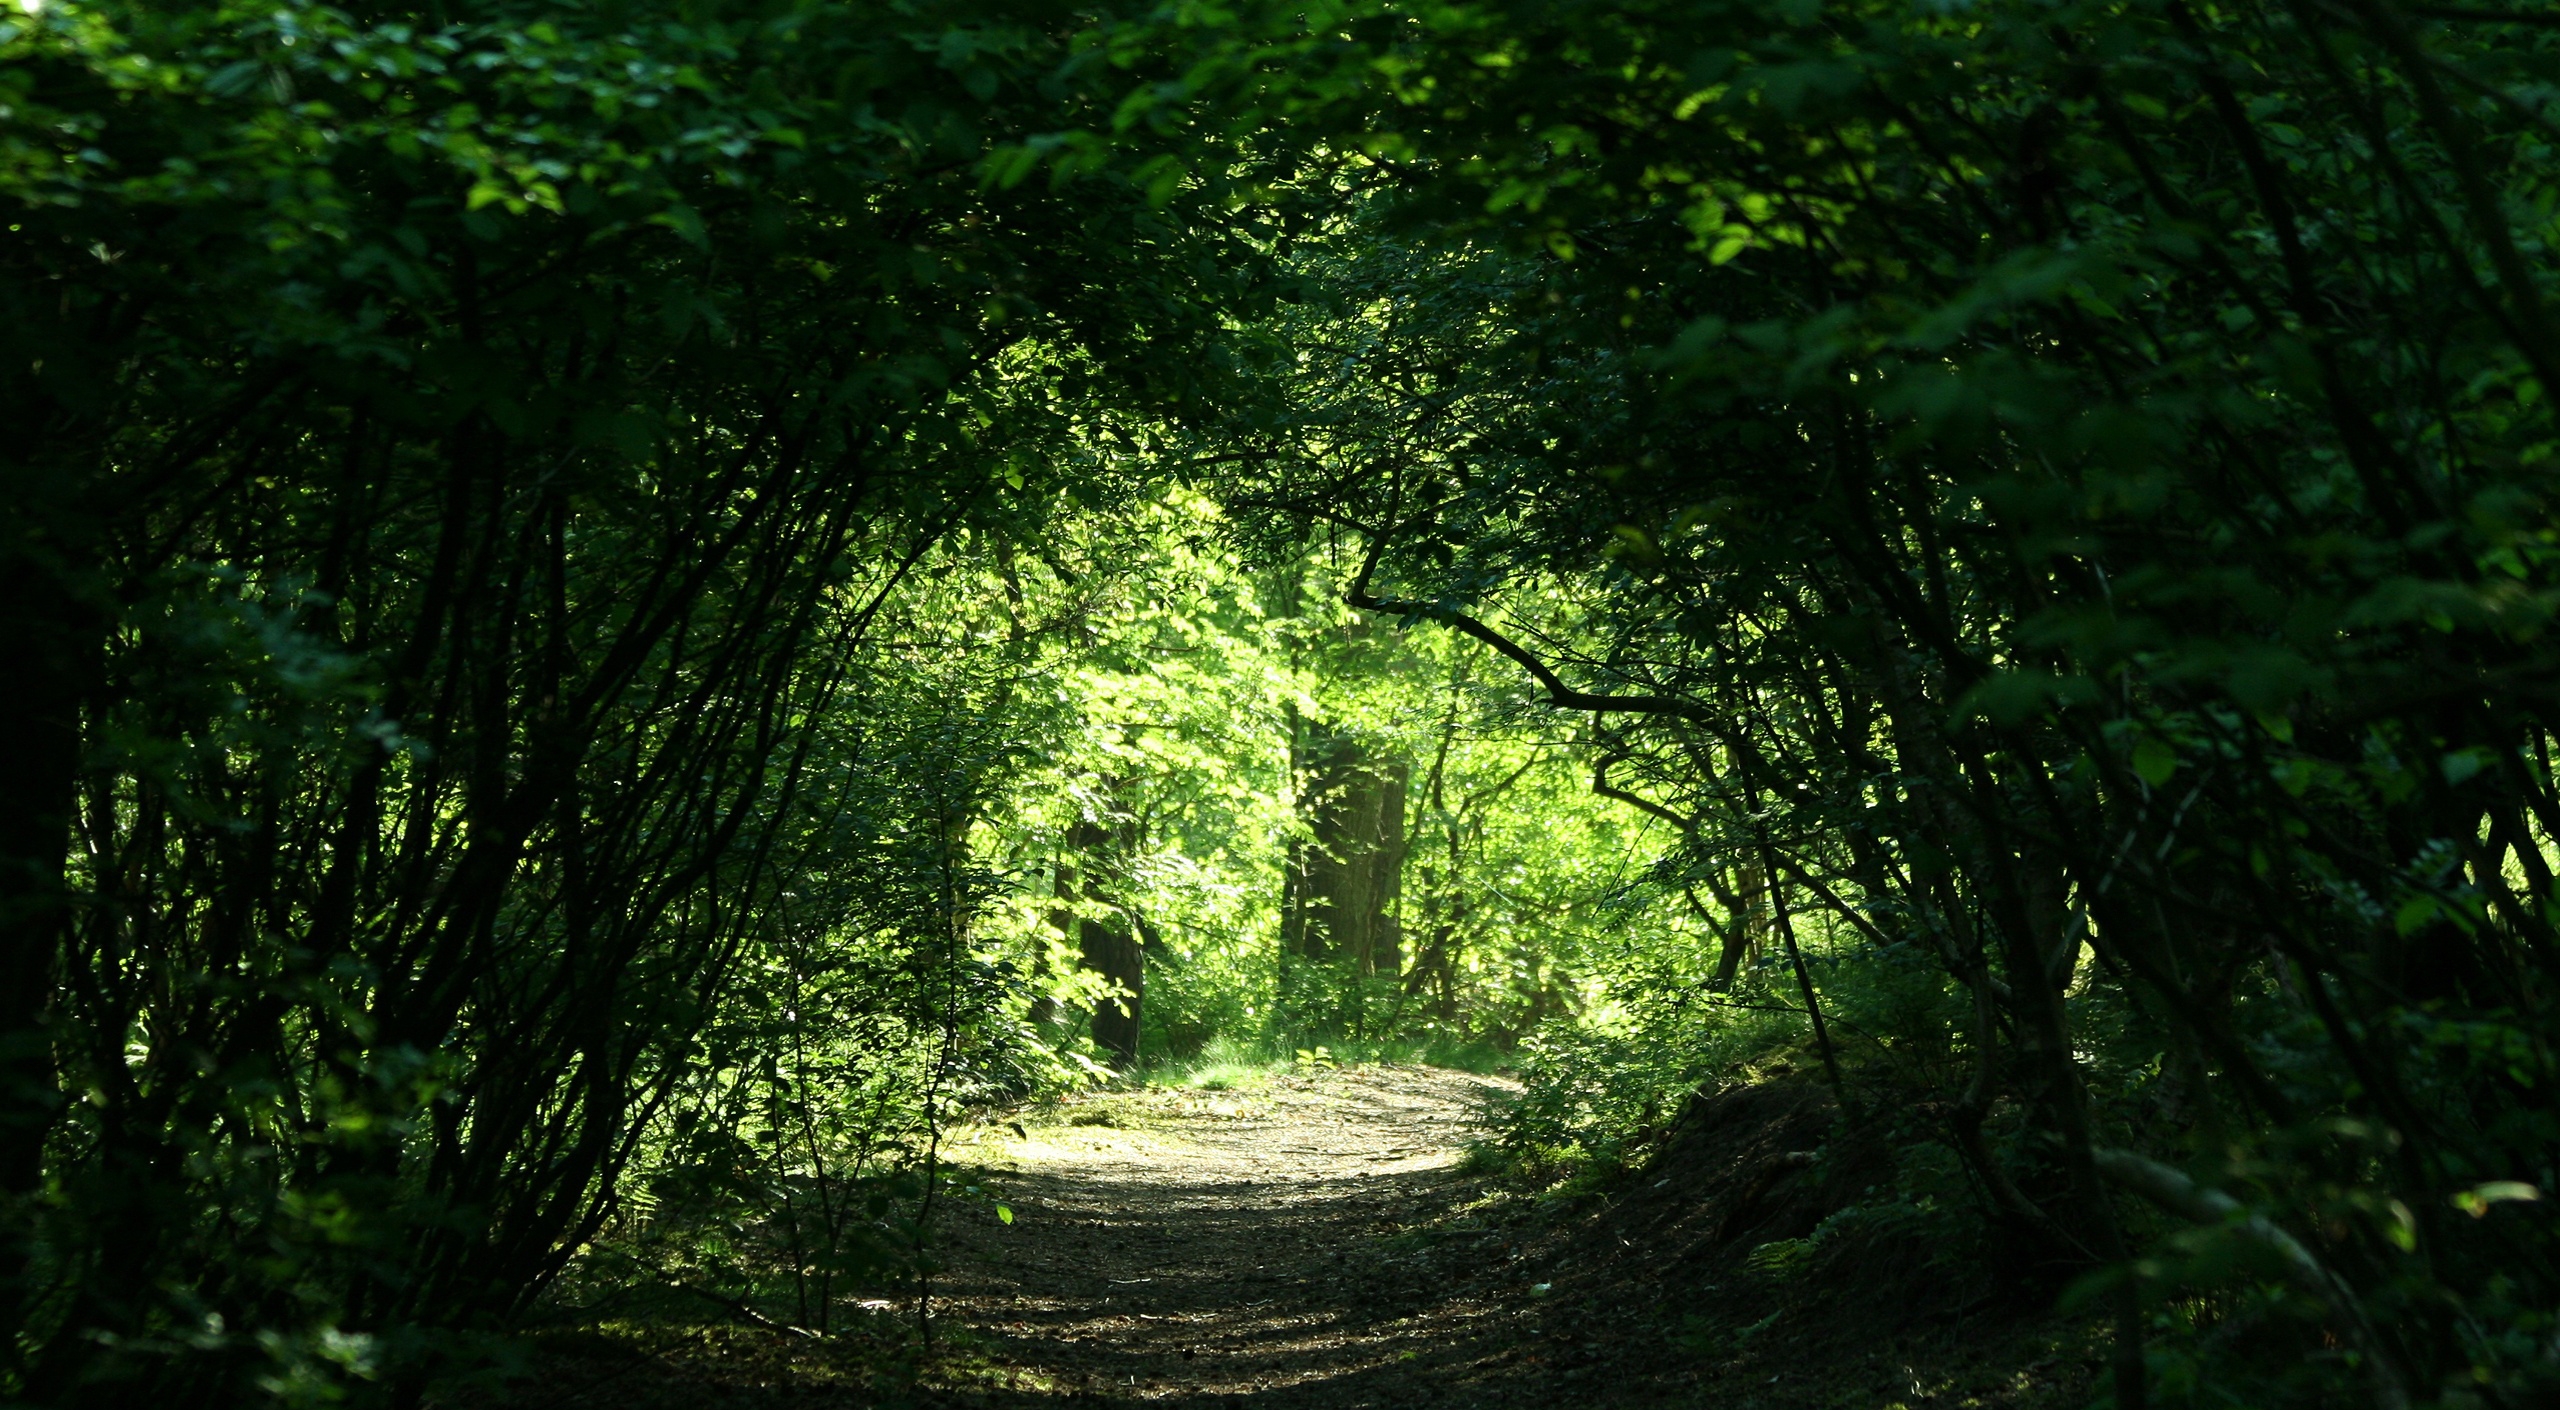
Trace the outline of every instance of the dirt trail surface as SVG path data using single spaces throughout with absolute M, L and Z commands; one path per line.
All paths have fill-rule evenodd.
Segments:
M 1154 1404 L 1251 1406 L 1255 1410 L 1480 1404 L 1503 1398 L 1484 1379 L 1517 1377 L 1516 1321 L 1533 1288 L 1511 1265 L 1516 1251 L 1500 1228 L 1471 1224 L 1466 1208 L 1481 1192 L 1459 1167 L 1488 1099 L 1508 1089 L 1500 1080 L 1423 1067 L 1382 1067 L 1290 1079 L 1247 1091 L 1157 1091 L 1096 1099 L 1056 1112 L 1040 1127 L 987 1127 L 953 1154 L 986 1174 L 1015 1216 L 1008 1227 L 983 1206 L 954 1218 L 945 1316 L 972 1328 L 977 1375 L 952 1381 L 943 1394 L 962 1405 Z
M 680 1301 L 685 1317 L 544 1337 L 544 1360 L 508 1403 L 543 1410 L 1058 1410 L 1155 1405 L 1227 1410 L 1404 1410 L 1440 1406 L 1519 1410 L 2052 1410 L 2086 1403 L 2099 1356 L 2085 1326 L 2050 1319 L 2042 1292 L 1941 1244 L 1943 1223 L 1874 1223 L 1815 1242 L 1823 1220 L 1886 1187 L 1886 1148 L 1840 1134 L 1827 1092 L 1809 1082 L 1767 1082 L 1699 1099 L 1665 1129 L 1642 1170 L 1578 1194 L 1465 1173 L 1464 1154 L 1507 1082 L 1409 1065 L 1291 1075 L 1242 1091 L 1149 1090 L 1095 1095 L 954 1133 L 952 1167 L 991 1197 L 945 1203 L 934 1351 L 919 1386 L 908 1379 L 912 1303 L 868 1298 L 865 1324 L 817 1338 L 700 1294 Z
M 1464 1172 L 1464 1152 L 1508 1082 L 1408 1065 L 1297 1075 L 1245 1092 L 1154 1090 L 1089 1098 L 1028 1124 L 981 1127 L 953 1150 L 1012 1208 L 1009 1226 L 985 1203 L 961 1206 L 950 1219 L 944 1317 L 967 1328 L 926 1397 L 937 1406 L 1013 1410 L 1155 1405 L 1231 1410 L 1406 1410 L 1433 1406 L 1552 1410 L 1938 1410 L 2046 1410 L 2085 1403 L 2094 1356 L 2085 1338 L 1965 1259 L 1946 1259 L 1920 1226 L 1808 1242 L 1817 1225 L 1889 1174 L 1874 1142 L 1838 1141 L 1828 1092 L 1810 1083 L 1767 1083 L 1702 1099 L 1668 1129 L 1644 1171 L 1587 1194 L 1542 1196 Z

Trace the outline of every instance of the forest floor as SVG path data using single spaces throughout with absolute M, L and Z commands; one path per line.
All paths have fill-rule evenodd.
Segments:
M 970 1328 L 935 1387 L 937 1401 L 987 1410 L 1156 1405 L 1241 1410 L 1394 1410 L 1428 1406 L 1713 1407 L 1722 1410 L 2082 1404 L 2094 1353 L 2074 1328 L 1929 1270 L 1881 1243 L 1778 1285 L 1746 1267 L 1752 1251 L 1806 1233 L 1826 1211 L 1804 1180 L 1830 1119 L 1826 1096 L 1783 1083 L 1702 1105 L 1647 1170 L 1617 1190 L 1542 1197 L 1467 1160 L 1509 1082 L 1455 1071 L 1400 1065 L 1279 1076 L 1252 1090 L 1110 1093 L 1041 1112 L 1036 1123 L 985 1126 L 953 1151 L 1003 1194 L 1013 1222 L 978 1204 L 953 1218 L 945 1316 Z
M 1674 1126 L 1645 1169 L 1607 1189 L 1541 1193 L 1468 1160 L 1508 1082 L 1435 1067 L 1383 1066 L 1282 1074 L 1233 1090 L 1137 1089 L 1047 1105 L 957 1133 L 948 1153 L 983 1195 L 946 1207 L 942 1271 L 934 1289 L 936 1347 L 920 1383 L 887 1377 L 853 1337 L 814 1342 L 738 1324 L 660 1330 L 637 1363 L 544 1398 L 546 1409 L 909 1405 L 924 1410 L 1054 1410 L 1165 1405 L 1200 1410 L 1406 1410 L 1407 1406 L 1712 1407 L 1716 1410 L 2037 1410 L 2086 1404 L 2099 1351 L 2089 1330 L 1908 1238 L 1832 1240 L 1813 1252 L 1804 1237 L 1875 1169 L 1849 1145 L 1825 1147 L 1833 1128 L 1827 1096 L 1807 1085 L 1775 1082 L 1700 1101 Z M 873 1315 L 884 1332 L 913 1314 L 883 1301 Z

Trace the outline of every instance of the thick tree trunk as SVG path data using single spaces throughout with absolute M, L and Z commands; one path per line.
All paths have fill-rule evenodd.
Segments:
M 1292 846 L 1282 936 L 1283 952 L 1295 959 L 1342 962 L 1358 974 L 1401 973 L 1402 951 L 1399 904 L 1406 847 L 1405 820 L 1408 767 L 1400 761 L 1375 761 L 1356 738 L 1323 722 L 1300 722 L 1296 744 L 1300 807 L 1310 835 Z
M 1127 914 L 1116 914 L 1108 920 L 1084 919 L 1081 928 L 1081 956 L 1084 966 L 1113 984 L 1118 992 L 1097 1002 L 1090 1024 L 1093 1041 L 1125 1066 L 1135 1063 L 1139 1055 L 1144 983 L 1144 954 Z
M 1123 851 L 1133 839 L 1115 838 L 1111 829 L 1093 821 L 1081 821 L 1069 832 L 1068 855 L 1058 865 L 1052 894 L 1062 903 L 1052 913 L 1052 922 L 1077 940 L 1080 966 L 1111 984 L 1116 992 L 1098 1002 L 1091 1016 L 1089 1030 L 1095 1043 L 1124 1066 L 1135 1063 L 1139 1055 L 1145 981 L 1144 947 L 1134 930 L 1132 915 L 1109 896 L 1098 878 L 1108 875 L 1115 842 Z M 1079 916 L 1073 908 L 1079 898 L 1115 907 L 1108 917 Z M 1079 890 L 1079 860 L 1085 880 Z

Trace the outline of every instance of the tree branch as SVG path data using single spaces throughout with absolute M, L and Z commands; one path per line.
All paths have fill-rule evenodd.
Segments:
M 2198 1225 L 2215 1225 L 2279 1255 L 2290 1281 L 2325 1304 L 2362 1353 L 2375 1404 L 2385 1410 L 2405 1410 L 2410 1400 L 2397 1368 L 2385 1353 L 2354 1292 L 2288 1232 L 2221 1191 L 2201 1185 L 2174 1168 L 2125 1150 L 2098 1148 L 2091 1153 L 2099 1175 Z
M 1600 713 L 1615 712 L 1664 715 L 1712 723 L 1715 716 L 1701 704 L 1672 697 L 1598 694 L 1575 689 L 1527 649 L 1472 616 L 1440 604 L 1398 599 L 1380 599 L 1369 592 L 1370 580 L 1387 539 L 1374 535 L 1360 573 L 1345 593 L 1345 602 L 1358 609 L 1438 621 L 1487 645 L 1525 669 L 1548 694 L 1548 703 L 1556 707 Z

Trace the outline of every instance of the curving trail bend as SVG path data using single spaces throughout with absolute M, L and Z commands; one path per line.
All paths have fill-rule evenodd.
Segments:
M 1402 1065 L 1280 1079 L 1245 1092 L 1154 1091 L 1101 1098 L 1054 1113 L 1051 1125 L 982 1127 L 952 1153 L 982 1171 L 1016 1215 L 1007 1227 L 984 1205 L 954 1213 L 943 1316 L 970 1330 L 938 1399 L 994 1407 L 1161 1403 L 1285 1410 L 1499 1403 L 1550 1377 L 1528 1369 L 1512 1334 L 1523 1291 L 1508 1268 L 1516 1252 L 1497 1228 L 1471 1228 L 1465 1209 L 1481 1190 L 1458 1169 L 1487 1097 L 1515 1089 L 1498 1079 Z

